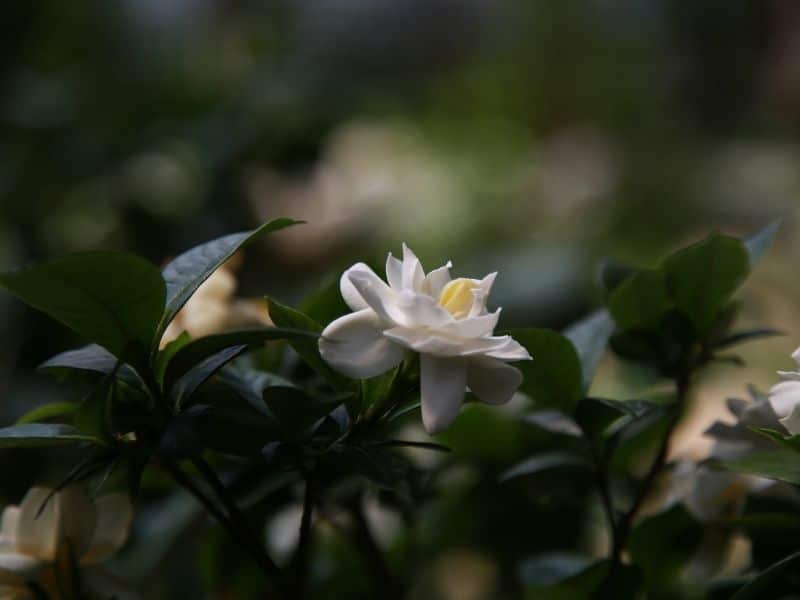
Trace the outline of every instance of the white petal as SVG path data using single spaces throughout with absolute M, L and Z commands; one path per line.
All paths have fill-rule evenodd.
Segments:
M 787 380 L 800 381 L 800 372 L 796 371 L 777 371 L 777 373 L 782 379 Z
M 481 280 L 476 282 L 476 287 L 473 291 L 473 303 L 468 316 L 473 317 L 486 314 L 486 305 L 497 276 L 497 271 L 488 275 Z
M 792 357 L 795 361 L 798 366 L 800 367 L 800 347 L 793 352 Z
M 462 357 L 485 356 L 506 361 L 531 359 L 526 350 L 509 336 L 490 336 L 479 338 L 462 338 L 447 334 L 445 330 L 435 330 L 423 328 L 397 326 L 384 331 L 384 335 L 405 347 L 420 353 L 443 357 Z
M 105 561 L 121 549 L 127 541 L 133 518 L 133 508 L 129 499 L 125 494 L 117 493 L 101 497 L 95 501 L 97 513 L 97 523 L 90 546 L 79 562 L 83 565 L 94 564 Z
M 500 314 L 500 308 L 496 312 L 483 315 L 456 320 L 441 327 L 442 331 L 459 338 L 478 338 L 490 336 L 497 324 Z
M 362 310 L 368 306 L 361 295 L 351 282 L 350 277 L 350 273 L 366 272 L 370 273 L 377 278 L 373 271 L 364 263 L 357 263 L 345 271 L 340 279 L 340 291 L 343 299 L 350 309 L 354 311 Z
M 95 507 L 83 491 L 73 486 L 56 493 L 46 504 L 39 516 L 39 512 L 51 490 L 43 488 L 32 488 L 22 501 L 17 531 L 17 548 L 20 553 L 44 560 L 54 561 L 59 548 L 64 542 L 69 542 L 76 555 L 81 556 L 87 549 L 93 536 L 96 520 L 96 512 Z
M 431 356 L 423 355 L 420 362 L 421 395 L 423 424 L 428 433 L 434 434 L 448 427 L 456 417 L 463 402 L 466 390 L 466 362 L 460 359 L 443 359 Z
M 780 423 L 793 435 L 800 434 L 800 405 L 795 404 L 788 416 L 780 419 Z
M 498 405 L 507 403 L 517 390 L 522 382 L 523 377 L 520 370 L 501 361 L 492 359 L 478 358 L 469 361 L 468 367 L 467 384 L 474 394 L 483 402 Z
M 486 356 L 505 361 L 531 360 L 532 358 L 527 349 L 510 336 L 502 336 L 499 338 L 488 338 L 491 339 L 502 339 L 503 343 L 497 348 L 486 353 Z
M 397 320 L 398 323 L 411 327 L 429 327 L 436 328 L 454 322 L 453 316 L 433 298 L 426 295 L 404 290 L 398 296 L 397 307 L 403 313 L 402 320 Z
M 348 271 L 349 280 L 368 306 L 383 320 L 389 323 L 403 322 L 405 316 L 398 306 L 398 294 L 384 282 L 372 272 L 360 271 Z
M 425 287 L 425 292 L 434 298 L 439 298 L 443 289 L 452 279 L 450 273 L 450 269 L 452 268 L 452 264 L 449 260 L 446 265 L 432 271 L 426 276 Z
M 388 254 L 386 266 L 386 272 L 387 280 L 391 288 L 397 291 L 402 290 L 403 278 L 403 263 L 390 253 Z
M 401 362 L 403 358 L 403 349 L 384 336 L 381 327 L 381 321 L 370 308 L 342 317 L 334 321 L 323 331 L 319 344 L 320 353 L 324 359 L 336 369 L 349 377 L 361 379 L 377 376 L 389 370 Z
M 769 401 L 776 415 L 781 419 L 788 417 L 796 405 L 800 403 L 800 382 L 794 381 L 785 381 L 776 385 L 770 390 L 769 397 Z
M 27 577 L 34 574 L 41 568 L 42 564 L 39 560 L 26 555 L 14 553 L 0 553 L 0 589 L 4 583 L 13 583 L 16 579 Z
M 403 289 L 411 290 L 420 293 L 424 292 L 423 288 L 425 281 L 425 274 L 423 269 L 419 260 L 412 250 L 404 243 L 403 246 L 403 256 L 402 285 Z
M 2 512 L 2 520 L 0 523 L 0 552 L 15 548 L 15 542 L 20 513 L 20 508 L 15 506 L 9 506 Z

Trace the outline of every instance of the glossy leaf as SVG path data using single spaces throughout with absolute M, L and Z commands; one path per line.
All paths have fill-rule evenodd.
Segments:
M 236 331 L 208 336 L 191 342 L 180 349 L 168 363 L 164 377 L 164 389 L 170 390 L 174 383 L 196 366 L 216 354 L 234 346 L 259 347 L 269 341 L 283 340 L 297 338 L 307 338 L 316 343 L 317 335 L 313 332 L 277 327 Z
M 171 395 L 175 408 L 179 410 L 185 401 L 204 383 L 227 364 L 242 354 L 249 346 L 243 345 L 226 348 L 202 361 L 177 380 L 171 390 Z
M 583 373 L 580 359 L 572 342 L 558 332 L 546 329 L 515 329 L 508 332 L 529 351 L 534 360 L 515 362 L 514 366 L 522 371 L 524 378 L 520 390 L 532 398 L 538 408 L 553 407 L 570 414 L 583 396 L 582 381 Z
M 800 485 L 800 453 L 788 449 L 753 453 L 736 459 L 723 461 L 721 465 L 730 470 L 760 476 L 793 484 Z
M 57 446 L 88 443 L 100 444 L 100 440 L 92 436 L 82 434 L 75 428 L 69 425 L 59 424 L 45 424 L 33 423 L 31 424 L 22 424 L 0 429 L 0 448 L 20 448 Z
M 582 366 L 582 379 L 584 393 L 590 388 L 597 366 L 605 351 L 610 337 L 614 331 L 615 325 L 607 310 L 599 310 L 566 329 L 564 335 L 571 341 L 577 352 Z
M 781 597 L 777 592 L 788 591 L 781 589 L 782 580 L 784 575 L 790 571 L 795 572 L 800 564 L 800 551 L 789 556 L 775 564 L 761 573 L 737 592 L 730 600 L 763 600 L 766 598 L 776 598 Z
M 266 223 L 256 230 L 229 235 L 198 246 L 177 257 L 164 268 L 163 275 L 166 285 L 166 307 L 158 329 L 159 334 L 163 334 L 169 324 L 197 289 L 221 266 L 237 252 L 263 236 L 303 222 L 287 218 L 279 218 Z
M 69 327 L 84 338 L 105 348 L 116 357 L 139 365 L 145 363 L 154 339 L 165 301 L 165 284 L 158 270 L 149 263 L 137 257 L 118 253 L 85 253 L 63 257 L 0 276 L 0 284 L 29 305 L 45 313 Z
M 42 422 L 58 418 L 62 418 L 70 416 L 75 412 L 77 405 L 72 402 L 57 402 L 44 405 L 33 409 L 17 420 L 17 425 Z
M 591 469 L 591 466 L 586 459 L 576 454 L 558 451 L 553 451 L 536 455 L 514 466 L 503 473 L 500 477 L 500 481 L 503 482 L 519 477 L 533 475 L 548 470 L 563 468 Z
M 668 288 L 677 306 L 690 317 L 701 332 L 707 331 L 718 315 L 728 303 L 731 297 L 748 276 L 750 268 L 749 258 L 747 250 L 742 242 L 732 237 L 715 234 L 706 239 L 680 251 L 667 258 L 664 264 Z
M 637 273 L 626 280 L 613 292 L 609 300 L 609 309 L 618 327 L 623 330 L 639 329 L 643 330 L 652 329 L 668 311 L 672 305 L 668 294 L 666 279 L 663 273 L 659 270 L 645 270 Z
M 540 428 L 553 433 L 577 437 L 581 437 L 583 433 L 579 425 L 572 418 L 557 410 L 544 410 L 526 414 L 522 417 L 524 421 L 532 424 Z
M 297 337 L 289 340 L 290 345 L 305 362 L 337 390 L 349 390 L 351 386 L 347 378 L 333 370 L 320 355 L 318 344 L 318 335 L 323 329 L 318 323 L 302 312 L 282 304 L 271 298 L 267 298 L 268 308 L 272 321 L 278 326 L 307 332 L 311 335 L 305 338 Z

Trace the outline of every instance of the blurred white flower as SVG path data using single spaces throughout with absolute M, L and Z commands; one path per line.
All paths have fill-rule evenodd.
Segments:
M 101 564 L 122 548 L 127 540 L 133 516 L 132 506 L 124 494 L 110 494 L 93 501 L 78 487 L 69 487 L 55 494 L 47 501 L 52 491 L 46 488 L 35 487 L 28 491 L 20 506 L 8 506 L 3 512 L 0 530 L 0 598 L 7 597 L 2 595 L 4 586 L 21 594 L 8 596 L 12 598 L 24 597 L 24 584 L 57 562 L 62 553 L 69 551 L 78 565 L 84 567 Z
M 234 298 L 238 284 L 232 264 L 228 263 L 214 272 L 197 290 L 170 324 L 161 341 L 162 348 L 179 337 L 185 331 L 194 339 L 240 327 L 271 324 L 264 302 L 255 302 Z
M 799 367 L 796 371 L 778 371 L 783 380 L 772 388 L 769 395 L 769 401 L 781 424 L 793 435 L 800 434 L 800 347 L 791 355 Z
M 454 420 L 463 402 L 467 386 L 482 401 L 492 404 L 502 404 L 510 400 L 522 381 L 522 373 L 506 362 L 531 359 L 526 349 L 509 336 L 492 336 L 501 310 L 489 314 L 485 306 L 497 273 L 491 274 L 481 280 L 463 278 L 451 279 L 448 264 L 426 275 L 417 256 L 404 244 L 402 262 L 389 254 L 386 267 L 388 285 L 363 263 L 356 264 L 343 274 L 340 285 L 343 298 L 354 312 L 336 320 L 323 331 L 319 345 L 322 356 L 337 370 L 353 378 L 370 378 L 386 372 L 402 362 L 405 348 L 420 353 L 422 416 L 426 430 L 430 433 L 441 431 Z

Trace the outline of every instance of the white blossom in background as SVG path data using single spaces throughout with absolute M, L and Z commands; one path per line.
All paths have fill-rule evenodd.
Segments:
M 124 494 L 110 494 L 93 501 L 78 487 L 69 487 L 55 494 L 47 501 L 53 490 L 36 486 L 28 492 L 19 506 L 9 506 L 3 511 L 0 529 L 0 598 L 27 598 L 26 581 L 49 578 L 48 571 L 58 560 L 62 553 L 69 550 L 80 567 L 90 567 L 104 562 L 122 548 L 127 541 L 133 516 L 131 503 Z M 116 597 L 128 597 L 124 592 L 114 591 Z
M 215 271 L 195 292 L 168 327 L 161 341 L 162 349 L 185 332 L 195 339 L 240 327 L 271 324 L 264 302 L 252 302 L 234 297 L 238 286 L 234 265 L 228 263 Z
M 402 262 L 389 254 L 386 266 L 387 284 L 362 262 L 344 272 L 340 282 L 341 295 L 353 312 L 334 321 L 323 331 L 319 346 L 323 358 L 339 371 L 351 377 L 362 379 L 378 376 L 400 364 L 407 349 L 420 353 L 421 398 L 423 423 L 428 433 L 435 433 L 449 426 L 458 414 L 468 387 L 481 400 L 490 404 L 503 404 L 509 401 L 522 382 L 522 373 L 507 362 L 531 359 L 528 351 L 510 336 L 493 336 L 501 310 L 489 313 L 486 304 L 497 273 L 491 274 L 482 279 L 450 278 L 450 263 L 426 274 L 415 254 L 404 244 Z
M 773 409 L 785 429 L 793 435 L 800 434 L 800 348 L 791 355 L 799 367 L 797 371 L 778 371 L 783 380 L 772 388 L 769 395 L 769 400 Z

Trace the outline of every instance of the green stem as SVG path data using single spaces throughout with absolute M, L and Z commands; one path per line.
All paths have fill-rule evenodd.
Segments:
M 191 461 L 212 489 L 227 511 L 230 522 L 237 531 L 240 538 L 250 550 L 254 557 L 265 572 L 279 585 L 283 585 L 283 574 L 280 569 L 268 555 L 262 544 L 254 534 L 244 515 L 235 501 L 231 496 L 228 490 L 213 470 L 202 457 L 195 457 Z
M 622 554 L 626 548 L 635 518 L 649 495 L 659 475 L 666 465 L 669 452 L 670 441 L 680 421 L 687 398 L 690 380 L 690 373 L 688 369 L 687 372 L 680 374 L 676 380 L 676 401 L 673 414 L 655 458 L 644 478 L 632 505 L 619 522 L 614 537 L 614 546 L 612 552 L 612 560 L 618 565 L 621 561 Z

